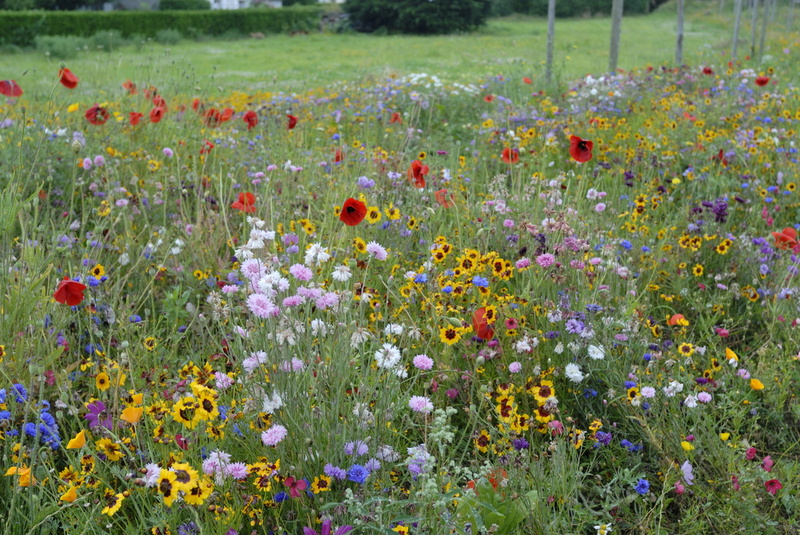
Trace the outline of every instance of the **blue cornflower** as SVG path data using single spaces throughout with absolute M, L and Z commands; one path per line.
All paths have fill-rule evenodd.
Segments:
M 595 433 L 595 437 L 598 442 L 603 445 L 607 445 L 611 442 L 613 434 L 601 431 L 598 431 Z
M 488 287 L 489 283 L 488 279 L 478 276 L 473 276 L 472 281 L 473 285 L 480 287 Z
M 639 479 L 635 487 L 635 491 L 641 495 L 645 495 L 649 492 L 650 484 L 646 479 Z
M 358 483 L 363 484 L 369 476 L 369 471 L 363 466 L 357 464 L 353 464 L 347 472 L 347 476 L 349 480 Z
M 442 292 L 448 294 L 452 293 L 453 289 L 454 288 L 450 285 L 446 285 L 443 289 L 442 287 Z
M 281 491 L 274 495 L 273 500 L 276 503 L 280 503 L 287 500 L 290 496 L 285 492 Z
M 624 249 L 629 250 L 632 248 L 632 243 L 628 240 L 622 240 L 621 239 L 620 244 Z
M 22 384 L 16 383 L 10 388 L 12 392 L 15 396 L 15 401 L 18 403 L 23 403 L 27 401 L 28 395 L 28 391 Z
M 138 323 L 142 321 L 142 319 L 140 315 L 134 314 L 129 317 L 129 321 L 132 323 Z
M 418 284 L 422 284 L 427 282 L 428 280 L 428 275 L 424 273 L 422 273 L 417 275 L 414 279 L 414 282 Z
M 529 443 L 526 439 L 522 438 L 519 438 L 512 441 L 512 444 L 515 449 L 519 451 L 519 450 L 528 449 L 529 447 Z

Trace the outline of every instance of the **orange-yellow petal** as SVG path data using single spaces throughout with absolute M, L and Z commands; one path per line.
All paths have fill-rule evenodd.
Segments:
M 143 393 L 140 393 L 132 395 L 133 405 L 140 405 L 143 403 L 143 399 L 144 395 Z
M 86 439 L 85 430 L 82 430 L 72 439 L 68 442 L 67 449 L 79 449 L 83 447 L 86 443 Z
M 75 486 L 70 486 L 68 490 L 64 494 L 60 496 L 60 500 L 71 503 L 77 499 L 78 495 Z
M 125 421 L 129 423 L 134 424 L 138 422 L 142 416 L 144 409 L 140 407 L 128 407 L 122 411 L 120 418 Z
M 738 362 L 739 360 L 738 356 L 734 351 L 729 348 L 726 348 L 725 353 L 725 357 L 728 362 L 733 361 L 734 361 Z
M 750 381 L 750 387 L 754 390 L 760 390 L 764 389 L 764 385 L 760 380 L 753 378 Z

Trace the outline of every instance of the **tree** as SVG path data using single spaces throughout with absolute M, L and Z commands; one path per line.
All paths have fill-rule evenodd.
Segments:
M 384 31 L 423 34 L 435 34 L 470 31 L 484 24 L 491 11 L 491 0 L 347 0 L 343 7 L 349 15 L 354 29 L 364 32 Z

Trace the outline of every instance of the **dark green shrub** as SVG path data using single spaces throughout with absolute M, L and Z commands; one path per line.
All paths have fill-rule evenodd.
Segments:
M 124 38 L 119 30 L 109 30 L 98 32 L 89 38 L 88 43 L 89 47 L 93 49 L 101 49 L 107 52 L 111 52 L 128 43 L 128 39 Z
M 485 23 L 491 12 L 493 0 L 348 0 L 344 3 L 344 8 L 350 15 L 350 19 L 354 29 L 366 32 L 373 32 L 381 28 L 394 32 L 425 34 L 436 34 L 469 31 Z
M 39 36 L 35 37 L 36 50 L 42 52 L 51 57 L 59 59 L 70 59 L 75 57 L 79 51 L 88 46 L 86 39 L 78 36 Z
M 175 29 L 163 29 L 156 32 L 155 41 L 161 44 L 168 45 L 173 45 L 178 43 L 182 38 L 181 32 Z
M 153 39 L 160 30 L 174 29 L 186 35 L 205 35 L 218 36 L 233 30 L 246 35 L 252 33 L 279 33 L 318 30 L 320 18 L 323 8 L 319 6 L 298 6 L 278 9 L 205 10 L 201 11 L 127 11 L 123 12 L 55 11 L 0 12 L 0 44 L 7 43 L 23 46 L 32 46 L 36 36 L 59 35 L 91 36 L 100 31 L 117 30 L 125 38 L 137 33 Z
M 160 0 L 159 10 L 163 11 L 170 10 L 210 10 L 210 4 L 208 0 Z

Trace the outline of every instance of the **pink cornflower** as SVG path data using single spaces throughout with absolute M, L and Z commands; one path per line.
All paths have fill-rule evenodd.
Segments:
M 511 373 L 518 373 L 522 370 L 522 366 L 520 362 L 515 361 L 515 362 L 510 363 L 508 367 L 508 371 Z
M 428 414 L 433 411 L 433 405 L 429 398 L 422 396 L 412 396 L 409 401 L 408 406 L 414 411 L 419 413 Z
M 529 267 L 531 264 L 530 258 L 525 257 L 518 260 L 517 260 L 515 264 L 517 269 L 523 269 Z
M 262 294 L 256 293 L 250 295 L 247 300 L 247 305 L 250 311 L 256 316 L 260 318 L 266 318 L 278 316 L 281 312 L 276 305 L 266 296 Z
M 88 157 L 84 159 L 82 163 L 82 167 L 86 170 L 90 170 L 93 166 L 92 159 Z
M 335 292 L 328 292 L 316 299 L 316 307 L 321 310 L 324 310 L 328 308 L 334 307 L 339 304 L 340 296 Z
M 244 479 L 248 477 L 249 473 L 246 463 L 240 462 L 235 463 L 231 463 L 224 466 L 224 473 L 229 476 L 236 480 L 240 480 Z
M 546 253 L 541 255 L 537 256 L 536 261 L 541 267 L 546 268 L 552 265 L 555 261 L 555 256 L 549 253 Z
M 388 256 L 386 249 L 375 241 L 372 241 L 367 244 L 366 249 L 367 253 L 377 260 L 384 261 Z
M 513 228 L 515 224 L 515 223 L 513 220 L 509 219 L 505 219 L 503 223 L 503 226 L 507 228 Z
M 302 264 L 293 264 L 289 269 L 290 274 L 298 280 L 303 281 L 308 281 L 312 279 L 313 274 L 311 270 Z
M 225 390 L 234 384 L 234 380 L 228 375 L 224 373 L 220 372 L 215 372 L 214 377 L 215 375 L 216 389 L 223 391 Z
M 162 151 L 165 157 L 170 158 L 174 155 L 174 153 L 172 149 L 167 147 L 165 147 Z
M 429 370 L 433 368 L 434 362 L 432 359 L 425 354 L 421 354 L 414 357 L 412 362 L 415 367 L 421 370 Z
M 261 434 L 261 439 L 265 446 L 275 446 L 283 440 L 285 439 L 288 434 L 287 430 L 283 425 L 275 424 Z

